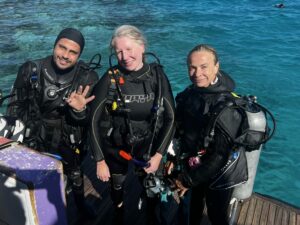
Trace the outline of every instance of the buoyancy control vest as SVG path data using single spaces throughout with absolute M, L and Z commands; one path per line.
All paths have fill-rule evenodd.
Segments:
M 156 133 L 161 127 L 163 122 L 161 114 L 163 113 L 164 109 L 162 106 L 161 88 L 161 79 L 162 73 L 161 65 L 157 63 L 151 63 L 144 66 L 146 68 L 145 72 L 136 77 L 128 76 L 125 71 L 118 66 L 113 67 L 107 72 L 110 77 L 110 84 L 106 99 L 105 114 L 106 114 L 101 121 L 100 128 L 102 138 L 110 138 L 116 146 L 128 146 L 129 150 L 133 146 L 138 145 L 148 139 L 149 148 L 146 152 L 145 159 L 151 154 L 153 138 Z M 129 107 L 129 102 L 134 103 Z
M 265 108 L 256 102 L 256 97 L 252 96 L 239 96 L 232 92 L 232 97 L 226 101 L 216 105 L 211 114 L 211 118 L 207 127 L 205 135 L 204 146 L 207 147 L 214 141 L 215 130 L 217 125 L 225 137 L 226 136 L 232 145 L 230 156 L 227 162 L 215 176 L 213 181 L 210 185 L 210 189 L 224 189 L 233 187 L 245 183 L 249 178 L 249 169 L 246 151 L 249 152 L 261 149 L 262 144 L 266 143 L 273 135 L 275 130 L 275 121 L 273 115 Z M 237 131 L 235 127 L 234 121 L 230 119 L 233 112 L 234 109 L 242 115 L 242 120 Z M 273 128 L 271 131 L 267 122 L 267 117 L 271 118 L 273 123 Z

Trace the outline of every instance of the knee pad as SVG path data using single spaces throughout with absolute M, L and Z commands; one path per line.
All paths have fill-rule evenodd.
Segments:
M 112 174 L 112 188 L 115 190 L 121 190 L 123 186 L 123 184 L 126 178 L 126 175 L 120 174 Z
M 82 173 L 79 168 L 78 169 L 72 170 L 70 174 L 69 173 L 69 178 L 71 182 L 71 185 L 74 187 L 79 187 L 83 186 L 83 178 Z
M 120 207 L 119 206 L 123 201 L 123 185 L 126 178 L 126 175 L 120 174 L 112 174 L 112 181 L 111 196 L 113 203 L 116 207 Z

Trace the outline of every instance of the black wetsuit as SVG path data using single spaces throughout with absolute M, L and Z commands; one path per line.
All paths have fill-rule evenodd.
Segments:
M 84 87 L 89 84 L 92 88 L 98 80 L 98 76 L 96 72 L 88 70 L 87 65 L 80 61 L 72 68 L 65 70 L 61 70 L 57 68 L 52 60 L 52 55 L 35 61 L 29 61 L 23 64 L 19 69 L 16 80 L 13 87 L 12 94 L 15 94 L 10 101 L 7 112 L 7 114 L 22 120 L 25 124 L 26 129 L 24 141 L 24 144 L 35 150 L 55 154 L 61 156 L 63 161 L 64 171 L 68 178 L 68 183 L 72 188 L 75 195 L 75 199 L 78 203 L 78 207 L 83 207 L 83 190 L 82 175 L 80 171 L 80 156 L 77 148 L 81 148 L 84 141 L 84 132 L 87 121 L 87 110 L 80 112 L 76 112 L 66 104 L 64 98 L 81 85 Z
M 176 100 L 177 105 L 176 116 L 176 120 L 179 126 L 179 135 L 182 145 L 181 153 L 188 156 L 184 163 L 185 169 L 180 178 L 184 186 L 192 188 L 190 208 L 190 225 L 200 224 L 203 210 L 205 205 L 204 200 L 205 198 L 208 210 L 208 215 L 213 225 L 224 225 L 228 224 L 227 219 L 227 209 L 232 193 L 232 188 L 219 190 L 212 190 L 210 187 L 211 183 L 216 179 L 216 175 L 226 163 L 230 155 L 230 150 L 232 144 L 223 132 L 222 133 L 219 126 L 216 127 L 215 132 L 214 139 L 207 149 L 204 145 L 210 118 L 213 117 L 211 113 L 218 103 L 231 96 L 230 92 L 234 91 L 235 83 L 228 75 L 221 71 L 217 76 L 218 82 L 206 88 L 200 88 L 192 85 L 182 92 L 177 95 Z M 197 166 L 192 168 L 188 165 L 188 161 L 192 156 L 196 156 L 201 149 L 207 150 L 200 159 L 201 163 Z M 238 132 L 238 128 L 241 121 L 241 114 L 232 112 L 231 123 L 235 124 L 233 129 L 235 134 Z
M 112 75 L 105 73 L 94 89 L 94 94 L 96 98 L 91 105 L 91 140 L 90 144 L 96 161 L 105 160 L 109 167 L 111 175 L 116 174 L 126 175 L 128 168 L 128 161 L 122 158 L 119 154 L 119 150 L 124 150 L 139 160 L 143 160 L 143 156 L 147 153 L 153 136 L 154 127 L 156 127 L 151 152 L 151 156 L 158 152 L 164 155 L 167 147 L 173 135 L 174 113 L 174 101 L 169 82 L 160 65 L 154 64 L 145 64 L 140 70 L 131 72 L 123 70 L 118 65 L 115 69 L 119 70 L 123 81 L 119 84 L 126 106 L 129 110 L 128 114 L 123 112 L 120 104 L 116 110 L 111 110 L 111 106 L 108 102 L 108 92 L 111 91 L 111 83 Z M 161 92 L 162 106 L 163 111 L 155 126 L 155 118 L 153 108 L 157 99 L 159 91 Z M 117 193 L 112 189 L 112 198 L 116 205 L 121 202 L 123 197 Z M 128 136 L 130 134 L 128 123 L 132 126 L 132 134 L 136 137 L 136 141 L 129 143 Z M 158 88 L 158 82 L 161 82 L 161 89 Z M 137 202 L 131 202 L 131 208 Z M 116 93 L 117 89 L 112 91 Z

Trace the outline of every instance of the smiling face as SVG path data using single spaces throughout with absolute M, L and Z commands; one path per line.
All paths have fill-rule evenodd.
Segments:
M 217 73 L 219 69 L 219 63 L 215 61 L 215 57 L 212 53 L 208 51 L 203 50 L 201 51 L 196 51 L 191 54 L 189 59 L 189 63 L 188 67 L 189 71 L 189 75 L 190 79 L 195 86 L 200 87 L 208 87 L 216 78 Z
M 79 44 L 71 40 L 66 38 L 61 38 L 56 44 L 53 51 L 53 58 L 54 62 L 59 69 L 64 70 L 73 67 L 77 62 L 80 55 L 80 48 Z
M 119 64 L 125 69 L 129 71 L 136 71 L 142 68 L 143 66 L 143 53 L 145 52 L 145 48 L 144 44 L 139 43 L 136 41 L 128 37 L 124 36 L 122 37 L 116 37 L 114 40 L 114 49 L 118 59 Z

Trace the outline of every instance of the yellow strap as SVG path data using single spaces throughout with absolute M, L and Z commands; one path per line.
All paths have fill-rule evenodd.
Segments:
M 235 98 L 239 98 L 241 97 L 237 94 L 233 92 L 231 92 L 232 96 L 237 97 Z

